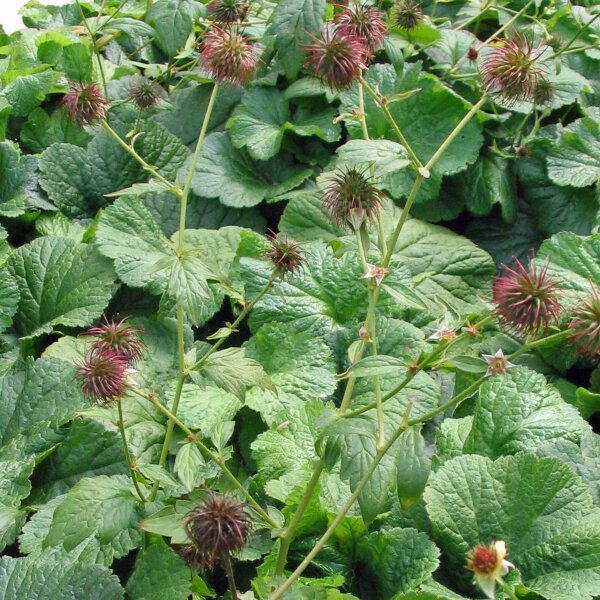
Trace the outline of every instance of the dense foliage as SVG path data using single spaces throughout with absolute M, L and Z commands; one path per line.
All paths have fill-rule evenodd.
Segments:
M 21 10 L 26 28 L 9 36 L 0 31 L 0 546 L 0 597 L 10 600 L 177 600 L 211 598 L 334 600 L 462 600 L 469 598 L 588 600 L 600 597 L 600 441 L 592 426 L 600 404 L 600 7 L 592 0 L 405 0 L 330 4 L 323 0 L 77 0 L 63 7 L 43 7 L 33 0 Z

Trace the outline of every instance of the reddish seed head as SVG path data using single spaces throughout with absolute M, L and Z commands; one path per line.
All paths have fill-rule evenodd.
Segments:
M 340 227 L 350 225 L 355 231 L 365 222 L 372 224 L 378 218 L 384 194 L 376 188 L 371 178 L 365 172 L 353 167 L 344 171 L 339 170 L 330 177 L 331 183 L 324 192 L 323 197 L 324 207 L 332 220 Z
M 343 36 L 353 36 L 361 38 L 365 46 L 367 58 L 371 58 L 383 45 L 387 30 L 384 20 L 384 14 L 378 8 L 358 2 L 345 7 L 343 11 L 335 15 L 334 22 L 337 27 L 336 31 Z
M 332 90 L 343 90 L 349 88 L 353 82 L 360 80 L 362 69 L 366 69 L 366 47 L 364 39 L 356 35 L 344 35 L 328 26 L 320 31 L 320 37 L 316 37 L 309 34 L 314 43 L 304 46 L 304 50 L 308 53 L 304 66 L 308 70 L 324 84 L 328 85 Z
M 197 555 L 196 559 L 211 570 L 215 562 L 223 558 L 231 552 L 239 551 L 245 545 L 249 529 L 248 517 L 243 505 L 226 494 L 218 495 L 211 492 L 208 498 L 204 501 L 194 510 L 189 513 L 184 524 L 185 531 L 195 547 Z
M 71 81 L 67 92 L 61 100 L 61 104 L 70 120 L 75 121 L 81 128 L 85 125 L 94 125 L 104 118 L 109 102 L 103 97 L 97 82 L 79 82 Z
M 244 86 L 250 81 L 256 69 L 258 58 L 258 49 L 236 29 L 224 29 L 214 26 L 212 30 L 205 34 L 200 51 L 201 64 L 211 75 L 216 82 L 227 85 L 237 85 Z
M 144 348 L 144 344 L 139 337 L 143 330 L 134 326 L 127 324 L 128 317 L 115 321 L 114 317 L 109 321 L 104 314 L 104 322 L 98 326 L 92 327 L 86 331 L 84 335 L 99 337 L 92 345 L 92 349 L 102 352 L 106 350 L 111 350 L 116 352 L 129 364 L 134 364 L 140 360 Z
M 568 326 L 571 333 L 569 340 L 578 350 L 579 354 L 588 358 L 596 358 L 600 353 L 600 294 L 590 279 L 590 292 L 587 297 L 579 302 L 572 311 L 572 318 Z
M 423 20 L 423 15 L 421 3 L 417 1 L 407 0 L 399 0 L 396 4 L 394 13 L 396 22 L 398 25 L 408 31 L 413 29 Z
M 209 15 L 214 21 L 226 24 L 236 23 L 245 19 L 249 8 L 249 3 L 244 0 L 214 0 L 207 5 Z
M 301 244 L 289 239 L 286 234 L 280 236 L 271 230 L 268 237 L 270 244 L 268 248 L 264 250 L 263 256 L 271 262 L 275 274 L 282 278 L 288 274 L 292 274 L 305 266 L 306 262 Z
M 517 34 L 510 40 L 500 40 L 502 45 L 494 46 L 492 50 L 485 55 L 482 62 L 481 75 L 486 94 L 496 94 L 510 104 L 531 99 L 538 88 L 546 84 L 545 71 L 539 61 L 547 48 L 542 42 L 535 47 L 527 38 Z
M 558 300 L 560 293 L 553 278 L 547 275 L 547 261 L 538 273 L 534 258 L 531 258 L 527 269 L 515 258 L 516 264 L 514 269 L 502 265 L 506 275 L 494 277 L 493 297 L 501 323 L 509 329 L 516 333 L 537 332 L 541 330 L 547 331 L 551 321 L 557 318 L 561 310 Z
M 80 382 L 83 393 L 89 400 L 97 402 L 102 405 L 108 404 L 112 401 L 123 396 L 130 383 L 128 377 L 131 372 L 128 363 L 122 355 L 112 349 L 100 350 L 92 347 L 84 356 L 83 360 L 78 366 L 76 375 Z

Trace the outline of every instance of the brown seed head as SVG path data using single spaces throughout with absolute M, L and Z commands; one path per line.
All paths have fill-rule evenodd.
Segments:
M 573 309 L 571 319 L 568 326 L 571 333 L 568 341 L 576 347 L 580 355 L 590 359 L 597 359 L 600 354 L 600 294 L 590 279 L 590 291 L 586 298 L 582 299 Z
M 145 346 L 139 336 L 143 333 L 143 329 L 132 325 L 127 325 L 128 317 L 118 320 L 113 317 L 109 320 L 104 314 L 103 321 L 100 325 L 89 328 L 84 334 L 88 336 L 96 336 L 98 339 L 93 342 L 92 348 L 101 352 L 108 350 L 114 351 L 121 355 L 128 364 L 135 364 L 140 360 Z
M 83 393 L 86 398 L 101 405 L 105 405 L 123 396 L 130 384 L 129 376 L 131 372 L 128 363 L 122 355 L 111 349 L 100 350 L 92 347 L 84 356 L 83 360 L 78 366 L 76 375 L 80 382 Z
M 282 278 L 289 274 L 290 275 L 303 268 L 307 264 L 301 244 L 287 238 L 287 234 L 280 236 L 271 230 L 268 237 L 270 245 L 263 253 L 263 256 L 271 262 L 275 274 Z
M 383 45 L 385 36 L 387 32 L 387 28 L 384 21 L 384 13 L 377 8 L 360 2 L 354 2 L 346 7 L 340 12 L 335 15 L 334 22 L 337 27 L 336 31 L 343 36 L 354 36 L 362 39 L 365 46 L 367 58 L 370 59 Z
M 63 97 L 61 101 L 61 105 L 64 109 L 69 119 L 77 123 L 80 128 L 86 125 L 95 125 L 104 118 L 109 103 L 103 96 L 97 83 L 84 81 L 80 82 L 71 81 L 67 92 Z

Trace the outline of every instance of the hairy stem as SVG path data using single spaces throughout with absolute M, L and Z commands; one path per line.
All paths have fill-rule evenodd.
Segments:
M 229 587 L 233 600 L 237 600 L 238 596 L 233 570 L 229 553 L 225 553 L 223 557 L 223 562 L 225 569 L 227 577 Z
M 143 505 L 147 501 L 139 486 L 139 482 L 137 480 L 127 442 L 126 434 L 124 426 L 124 421 L 122 407 L 122 402 L 119 397 L 117 401 L 118 411 L 118 424 L 123 444 L 125 457 L 129 469 L 133 484 L 138 495 L 140 503 Z
M 90 27 L 84 14 L 81 6 L 79 0 L 75 0 L 79 12 L 82 20 L 83 25 L 89 34 L 91 43 L 92 43 L 93 51 L 96 57 L 101 78 L 105 97 L 108 101 L 108 94 L 106 80 L 103 68 L 99 51 L 96 42 L 94 35 Z

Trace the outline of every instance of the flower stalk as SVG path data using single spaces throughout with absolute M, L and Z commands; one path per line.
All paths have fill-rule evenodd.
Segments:
M 135 472 L 133 463 L 127 442 L 126 433 L 124 426 L 124 421 L 121 398 L 117 399 L 118 415 L 118 425 L 123 444 L 125 458 L 129 469 L 132 481 L 140 502 L 143 506 L 148 501 L 140 488 Z

